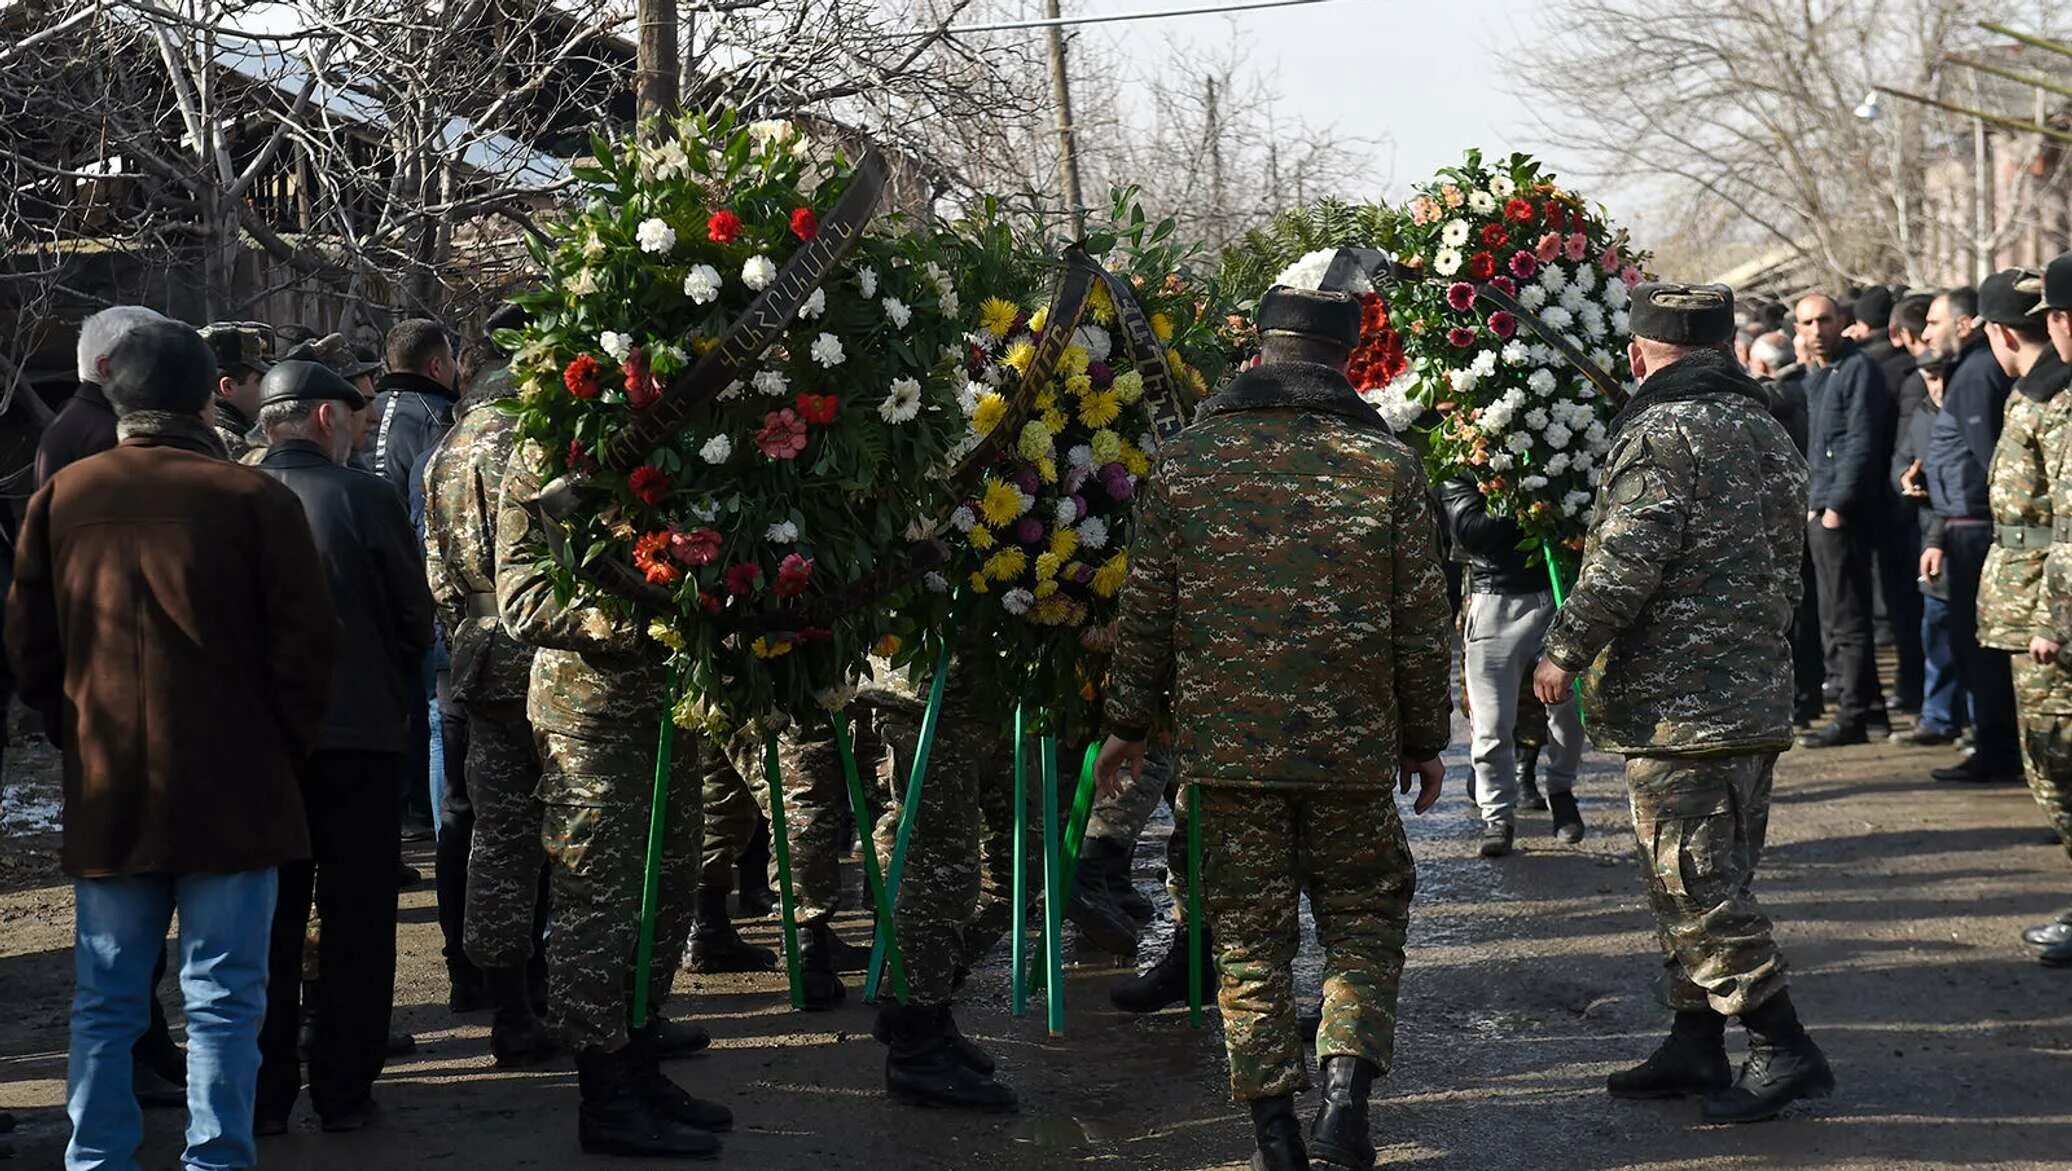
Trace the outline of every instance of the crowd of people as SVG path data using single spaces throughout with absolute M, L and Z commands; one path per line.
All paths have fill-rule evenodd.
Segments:
M 1702 1096 L 1707 1121 L 1759 1121 L 1833 1087 L 1833 1073 L 1799 1021 L 1753 882 L 1780 750 L 1864 743 L 1875 729 L 1922 749 L 1970 746 L 1937 779 L 1989 784 L 2021 775 L 2072 845 L 2072 677 L 2057 660 L 2072 635 L 2072 254 L 2042 272 L 2006 270 L 1972 288 L 1741 305 L 1720 287 L 1643 284 L 1632 295 L 1634 396 L 1617 417 L 1582 570 L 1565 602 L 1469 479 L 1427 486 L 1419 462 L 1345 380 L 1360 311 L 1346 295 L 1276 288 L 1257 309 L 1262 361 L 1204 402 L 1144 491 L 1106 699 L 1099 793 L 1063 915 L 1091 946 L 1128 955 L 1155 910 L 1131 879 L 1133 848 L 1162 801 L 1178 820 L 1166 866 L 1179 928 L 1167 953 L 1111 991 L 1118 1010 L 1152 1013 L 1185 998 L 1192 957 L 1216 970 L 1233 1093 L 1253 1110 L 1257 1169 L 1373 1166 L 1367 1097 L 1389 1066 L 1415 870 L 1393 792 L 1431 808 L 1444 773 L 1457 625 L 1484 857 L 1511 852 L 1519 809 L 1546 809 L 1559 842 L 1585 835 L 1573 788 L 1585 739 L 1623 756 L 1676 1020 L 1657 1053 L 1607 1086 L 1619 1097 Z M 670 767 L 650 995 L 633 989 L 667 652 L 635 624 L 565 595 L 548 569 L 538 458 L 497 403 L 517 393 L 493 335 L 524 318 L 508 306 L 465 338 L 427 318 L 399 322 L 377 359 L 332 336 L 244 323 L 188 326 L 130 305 L 96 313 L 79 331 L 79 388 L 41 438 L 34 495 L 14 537 L 5 637 L 15 685 L 64 754 L 64 865 L 77 895 L 67 1168 L 131 1167 L 146 1106 L 187 1108 L 187 1166 L 248 1168 L 307 1091 L 322 1131 L 369 1126 L 382 1064 L 411 1043 L 391 1031 L 403 842 L 413 801 L 437 810 L 435 881 L 452 1010 L 491 1013 L 491 1054 L 505 1068 L 575 1058 L 580 1146 L 595 1153 L 709 1158 L 734 1120 L 664 1075 L 662 1061 L 707 1047 L 705 1030 L 659 1011 L 677 972 L 770 971 L 779 957 L 742 939 L 733 920 L 771 913 L 769 810 L 759 740 L 683 738 Z M 907 991 L 879 1005 L 888 1094 L 904 1103 L 995 1111 L 1017 1106 L 992 1058 L 957 1030 L 950 1001 L 1012 923 L 1012 740 L 972 717 L 954 670 L 894 917 Z M 833 929 L 857 818 L 833 737 L 793 727 L 779 752 L 805 1009 L 840 1005 L 870 952 Z M 849 712 L 864 758 L 882 760 L 870 849 L 889 855 L 920 730 L 916 684 L 886 677 Z M 1298 1013 L 1291 972 L 1306 895 L 1326 957 L 1322 1010 Z M 1200 819 L 1202 923 L 1185 923 L 1188 820 Z M 2047 964 L 2072 965 L 2071 915 L 2027 933 Z M 1311 1035 L 1324 1099 L 1306 1134 L 1295 1115 Z M 186 1019 L 183 1054 L 158 997 L 170 969 Z M 1729 1068 L 1724 1029 L 1737 1017 L 1751 1034 L 1748 1063 Z M 1899 664 L 1888 693 L 1875 654 L 1884 640 Z

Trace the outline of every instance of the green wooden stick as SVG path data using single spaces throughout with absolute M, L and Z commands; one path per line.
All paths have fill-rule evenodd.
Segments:
M 1043 812 L 1043 843 L 1046 893 L 1045 914 L 1045 993 L 1048 1032 L 1052 1036 L 1062 1036 L 1064 1029 L 1064 991 L 1062 979 L 1062 916 L 1064 877 L 1060 867 L 1062 861 L 1060 848 L 1057 770 L 1057 743 L 1054 736 L 1044 735 L 1040 741 Z
M 1013 818 L 1010 951 L 1012 995 L 1011 1010 L 1013 1017 L 1020 1018 L 1026 1014 L 1028 986 L 1027 955 L 1027 906 L 1028 884 L 1026 849 L 1027 832 L 1024 721 L 1024 708 L 1017 704 L 1014 715 L 1013 752 Z
M 795 1010 L 804 1010 L 804 993 L 800 962 L 789 845 L 776 732 L 766 733 L 765 752 L 765 770 L 770 800 L 771 840 L 778 866 L 779 890 L 784 953 L 791 1003 Z
M 1189 956 L 1189 1020 L 1192 1027 L 1201 1028 L 1203 1018 L 1204 976 L 1202 957 L 1202 934 L 1204 929 L 1202 903 L 1202 827 L 1203 815 L 1197 790 L 1188 794 L 1188 920 L 1187 924 Z
M 659 896 L 661 860 L 664 845 L 674 728 L 673 710 L 676 702 L 676 672 L 672 665 L 667 674 L 663 711 L 660 724 L 643 886 L 632 1005 L 632 1028 L 644 1027 L 650 1015 L 650 984 Z
M 914 759 L 903 803 L 893 851 L 884 873 L 888 899 L 895 899 L 902 879 L 905 859 L 918 813 L 926 771 L 939 721 L 949 672 L 950 640 L 947 631 L 933 670 L 928 701 L 918 733 Z M 875 932 L 864 992 L 865 1003 L 875 1003 L 895 925 L 890 918 L 881 916 Z
M 1557 609 L 1565 604 L 1565 591 L 1551 547 L 1543 541 L 1540 546 L 1549 577 L 1553 598 Z M 1587 722 L 1587 717 L 1583 705 L 1582 684 L 1580 674 L 1574 681 L 1573 685 L 1577 703 L 1579 722 Z
M 1097 741 L 1087 747 L 1063 844 L 1063 869 L 1066 897 L 1068 901 L 1076 888 L 1076 868 L 1096 794 L 1095 768 L 1101 744 Z
M 831 714 L 836 744 L 844 772 L 851 806 L 860 842 L 867 888 L 881 923 L 894 921 L 895 910 L 880 870 L 859 772 L 848 730 L 847 722 L 842 712 L 836 711 Z M 896 997 L 903 1006 L 908 1002 L 907 978 L 895 931 L 888 936 L 889 965 Z

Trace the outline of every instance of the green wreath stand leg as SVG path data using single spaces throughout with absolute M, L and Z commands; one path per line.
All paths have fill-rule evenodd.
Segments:
M 944 699 L 950 661 L 950 639 L 946 631 L 943 645 L 936 660 L 927 703 L 918 733 L 914 759 L 904 799 L 892 854 L 885 871 L 884 883 L 887 904 L 895 900 L 902 880 L 904 864 L 921 800 L 923 785 Z M 887 956 L 891 950 L 895 926 L 891 915 L 881 914 L 875 932 L 864 992 L 865 1003 L 876 1003 Z M 867 851 L 874 851 L 871 837 L 863 838 Z
M 632 1028 L 645 1027 L 650 1015 L 650 986 L 659 896 L 661 860 L 664 843 L 674 735 L 674 709 L 677 697 L 677 677 L 673 666 L 667 674 L 663 712 L 660 723 L 642 893 L 640 925 L 636 954 L 631 1020 Z
M 841 711 L 831 712 L 831 720 L 859 838 L 867 888 L 880 923 L 893 922 L 894 909 L 879 867 L 863 790 L 846 720 Z M 895 932 L 888 936 L 889 965 L 896 997 L 903 1006 L 909 1001 L 907 979 Z
M 1566 591 L 1551 546 L 1542 541 L 1541 550 L 1550 581 L 1551 592 L 1557 609 L 1565 604 Z M 1584 709 L 1581 679 L 1579 675 L 1573 684 L 1577 702 L 1579 722 L 1587 722 L 1587 715 Z
M 1204 980 L 1202 942 L 1204 928 L 1202 902 L 1202 823 L 1204 815 L 1198 789 L 1190 787 L 1188 802 L 1187 857 L 1188 861 L 1187 922 L 1189 961 L 1189 1022 L 1191 1027 L 1200 1028 L 1203 1022 Z
M 1045 991 L 1047 1029 L 1051 1036 L 1062 1036 L 1064 1029 L 1064 990 L 1062 978 L 1062 917 L 1064 883 L 1059 826 L 1057 767 L 1057 742 L 1055 736 L 1046 735 L 1041 738 L 1041 778 L 1043 806 L 1043 842 L 1046 898 L 1044 915 Z
M 1026 840 L 1027 834 L 1024 708 L 1017 704 L 1014 715 L 1013 742 L 1012 847 L 1010 956 L 1012 989 L 1011 1014 L 1018 1019 L 1026 1014 L 1028 989 L 1027 952 L 1027 897 L 1028 885 Z
M 779 760 L 778 738 L 775 732 L 765 734 L 765 776 L 769 791 L 772 847 L 778 864 L 779 892 L 785 963 L 791 1004 L 795 1010 L 804 1010 L 804 998 L 787 826 Z
M 1069 901 L 1076 886 L 1076 868 L 1096 794 L 1095 770 L 1100 744 L 1098 740 L 1086 748 L 1063 844 L 1063 869 L 1065 898 Z

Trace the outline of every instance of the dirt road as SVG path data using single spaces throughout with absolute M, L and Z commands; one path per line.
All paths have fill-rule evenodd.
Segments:
M 1473 1171 L 1499 1168 L 2072 1167 L 2072 974 L 2036 967 L 2016 933 L 2072 901 L 2072 873 L 2024 789 L 1935 786 L 1924 775 L 1948 755 L 1880 746 L 1785 757 L 1760 888 L 1795 971 L 1794 996 L 1841 1077 L 1837 1097 L 1776 1124 L 1727 1130 L 1695 1126 L 1695 1105 L 1614 1103 L 1600 1090 L 1604 1073 L 1647 1052 L 1666 1019 L 1650 992 L 1658 966 L 1640 895 L 1623 797 L 1610 762 L 1594 757 L 1582 787 L 1592 836 L 1580 849 L 1556 846 L 1541 813 L 1523 823 L 1521 853 L 1495 863 L 1478 860 L 1458 762 L 1441 806 L 1412 827 L 1421 874 L 1402 1004 L 1398 1070 L 1377 1089 L 1376 1127 L 1385 1166 Z M 960 1012 L 966 1031 L 993 1049 L 1025 1104 L 1015 1118 L 979 1119 L 897 1108 L 880 1097 L 881 1056 L 864 1007 L 805 1017 L 783 1007 L 780 978 L 699 980 L 671 1008 L 704 1021 L 718 1038 L 713 1053 L 671 1068 L 692 1091 L 728 1101 L 742 1121 L 721 1165 L 754 1169 L 1123 1167 L 1173 1170 L 1236 1167 L 1249 1151 L 1248 1124 L 1227 1098 L 1218 1033 L 1188 1029 L 1183 1011 L 1137 1020 L 1110 1011 L 1103 993 L 1113 967 L 1079 966 L 1069 976 L 1067 1036 L 1046 1038 L 1039 1011 L 1020 1021 L 1007 1015 L 1005 966 L 995 962 Z M 406 892 L 397 1024 L 417 1034 L 420 1052 L 392 1066 L 376 1091 L 386 1114 L 378 1128 L 350 1136 L 322 1136 L 307 1116 L 261 1150 L 267 1168 L 624 1168 L 576 1152 L 571 1069 L 512 1075 L 490 1067 L 484 1019 L 447 1012 L 429 887 Z M 0 1104 L 22 1118 L 17 1166 L 56 1167 L 66 1129 L 62 1111 L 71 896 L 48 869 L 49 835 L 16 830 L 0 856 Z M 48 780 L 48 752 L 28 761 L 11 752 L 9 809 L 24 808 Z M 177 1158 L 178 1113 L 152 1114 L 145 1167 L 171 1167 Z M 1138 851 L 1139 882 L 1153 890 L 1158 843 L 1149 837 Z

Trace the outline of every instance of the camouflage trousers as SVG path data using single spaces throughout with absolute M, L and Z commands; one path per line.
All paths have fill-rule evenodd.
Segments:
M 1307 1087 L 1302 1039 L 1297 1026 L 1293 966 L 1299 947 L 1299 899 L 1306 891 L 1325 956 L 1322 1021 L 1316 1040 L 1318 1058 L 1346 1055 L 1367 1059 L 1385 1073 L 1392 1065 L 1397 1006 L 1408 917 L 1416 883 L 1414 863 L 1390 789 L 1285 790 L 1195 787 L 1189 795 L 1202 822 L 1204 911 L 1214 932 L 1219 996 L 1234 1097 L 1247 1101 L 1296 1093 Z
M 657 748 L 650 729 L 643 728 L 622 738 L 594 739 L 547 733 L 541 735 L 543 839 L 550 863 L 553 918 L 548 945 L 549 1021 L 573 1048 L 615 1050 L 626 1044 L 639 928 Z M 670 771 L 649 1003 L 653 1013 L 668 995 L 681 960 L 681 943 L 690 933 L 695 902 L 695 846 L 701 833 L 700 770 L 707 763 L 698 738 L 678 730 Z
M 974 714 L 970 697 L 953 686 L 948 690 L 931 751 L 895 905 L 897 937 L 909 986 L 909 1003 L 924 1005 L 948 1004 L 957 969 L 977 964 L 1007 932 L 1012 922 L 1013 758 L 1011 738 Z M 880 774 L 889 799 L 876 830 L 876 848 L 881 862 L 890 863 L 923 715 L 917 707 L 886 705 L 874 718 L 882 746 Z
M 1142 776 L 1133 781 L 1126 779 L 1115 796 L 1097 796 L 1086 828 L 1087 839 L 1100 838 L 1117 846 L 1133 857 L 1136 846 L 1162 798 L 1169 803 L 1173 813 L 1174 826 L 1165 848 L 1166 873 L 1165 882 L 1171 901 L 1171 914 L 1175 922 L 1185 923 L 1187 859 L 1187 803 L 1173 784 L 1173 761 L 1169 752 L 1153 749 L 1147 756 Z
M 779 755 L 797 918 L 802 925 L 825 921 L 838 910 L 842 894 L 840 861 L 854 835 L 844 772 L 830 725 L 823 716 L 811 727 L 795 727 L 779 737 Z M 756 813 L 769 814 L 769 797 L 762 737 L 744 732 L 729 739 L 726 752 L 732 767 L 715 769 L 705 782 L 706 815 L 699 883 L 707 888 L 730 889 L 734 863 L 753 830 Z M 852 716 L 850 731 L 861 774 L 868 768 L 870 737 L 867 721 Z
M 2072 673 L 2067 664 L 2038 665 L 2024 655 L 2013 655 L 2013 680 L 2021 739 L 2021 754 L 2027 783 L 2043 813 L 2059 835 L 2064 848 L 2072 856 Z
M 1776 753 L 1704 757 L 1628 757 L 1626 765 L 1634 828 L 1650 906 L 1669 973 L 1668 1004 L 1675 1011 L 1711 1009 L 1723 1015 L 1741 1015 L 1786 987 L 1786 966 L 1773 941 L 1771 924 L 1751 890 L 1766 836 Z
M 469 959 L 482 968 L 516 968 L 531 960 L 540 878 L 547 861 L 542 839 L 542 809 L 538 795 L 541 772 L 538 743 L 520 704 L 468 706 L 469 736 L 465 766 L 469 793 L 475 812 L 475 827 L 469 851 L 465 895 L 464 946 Z

